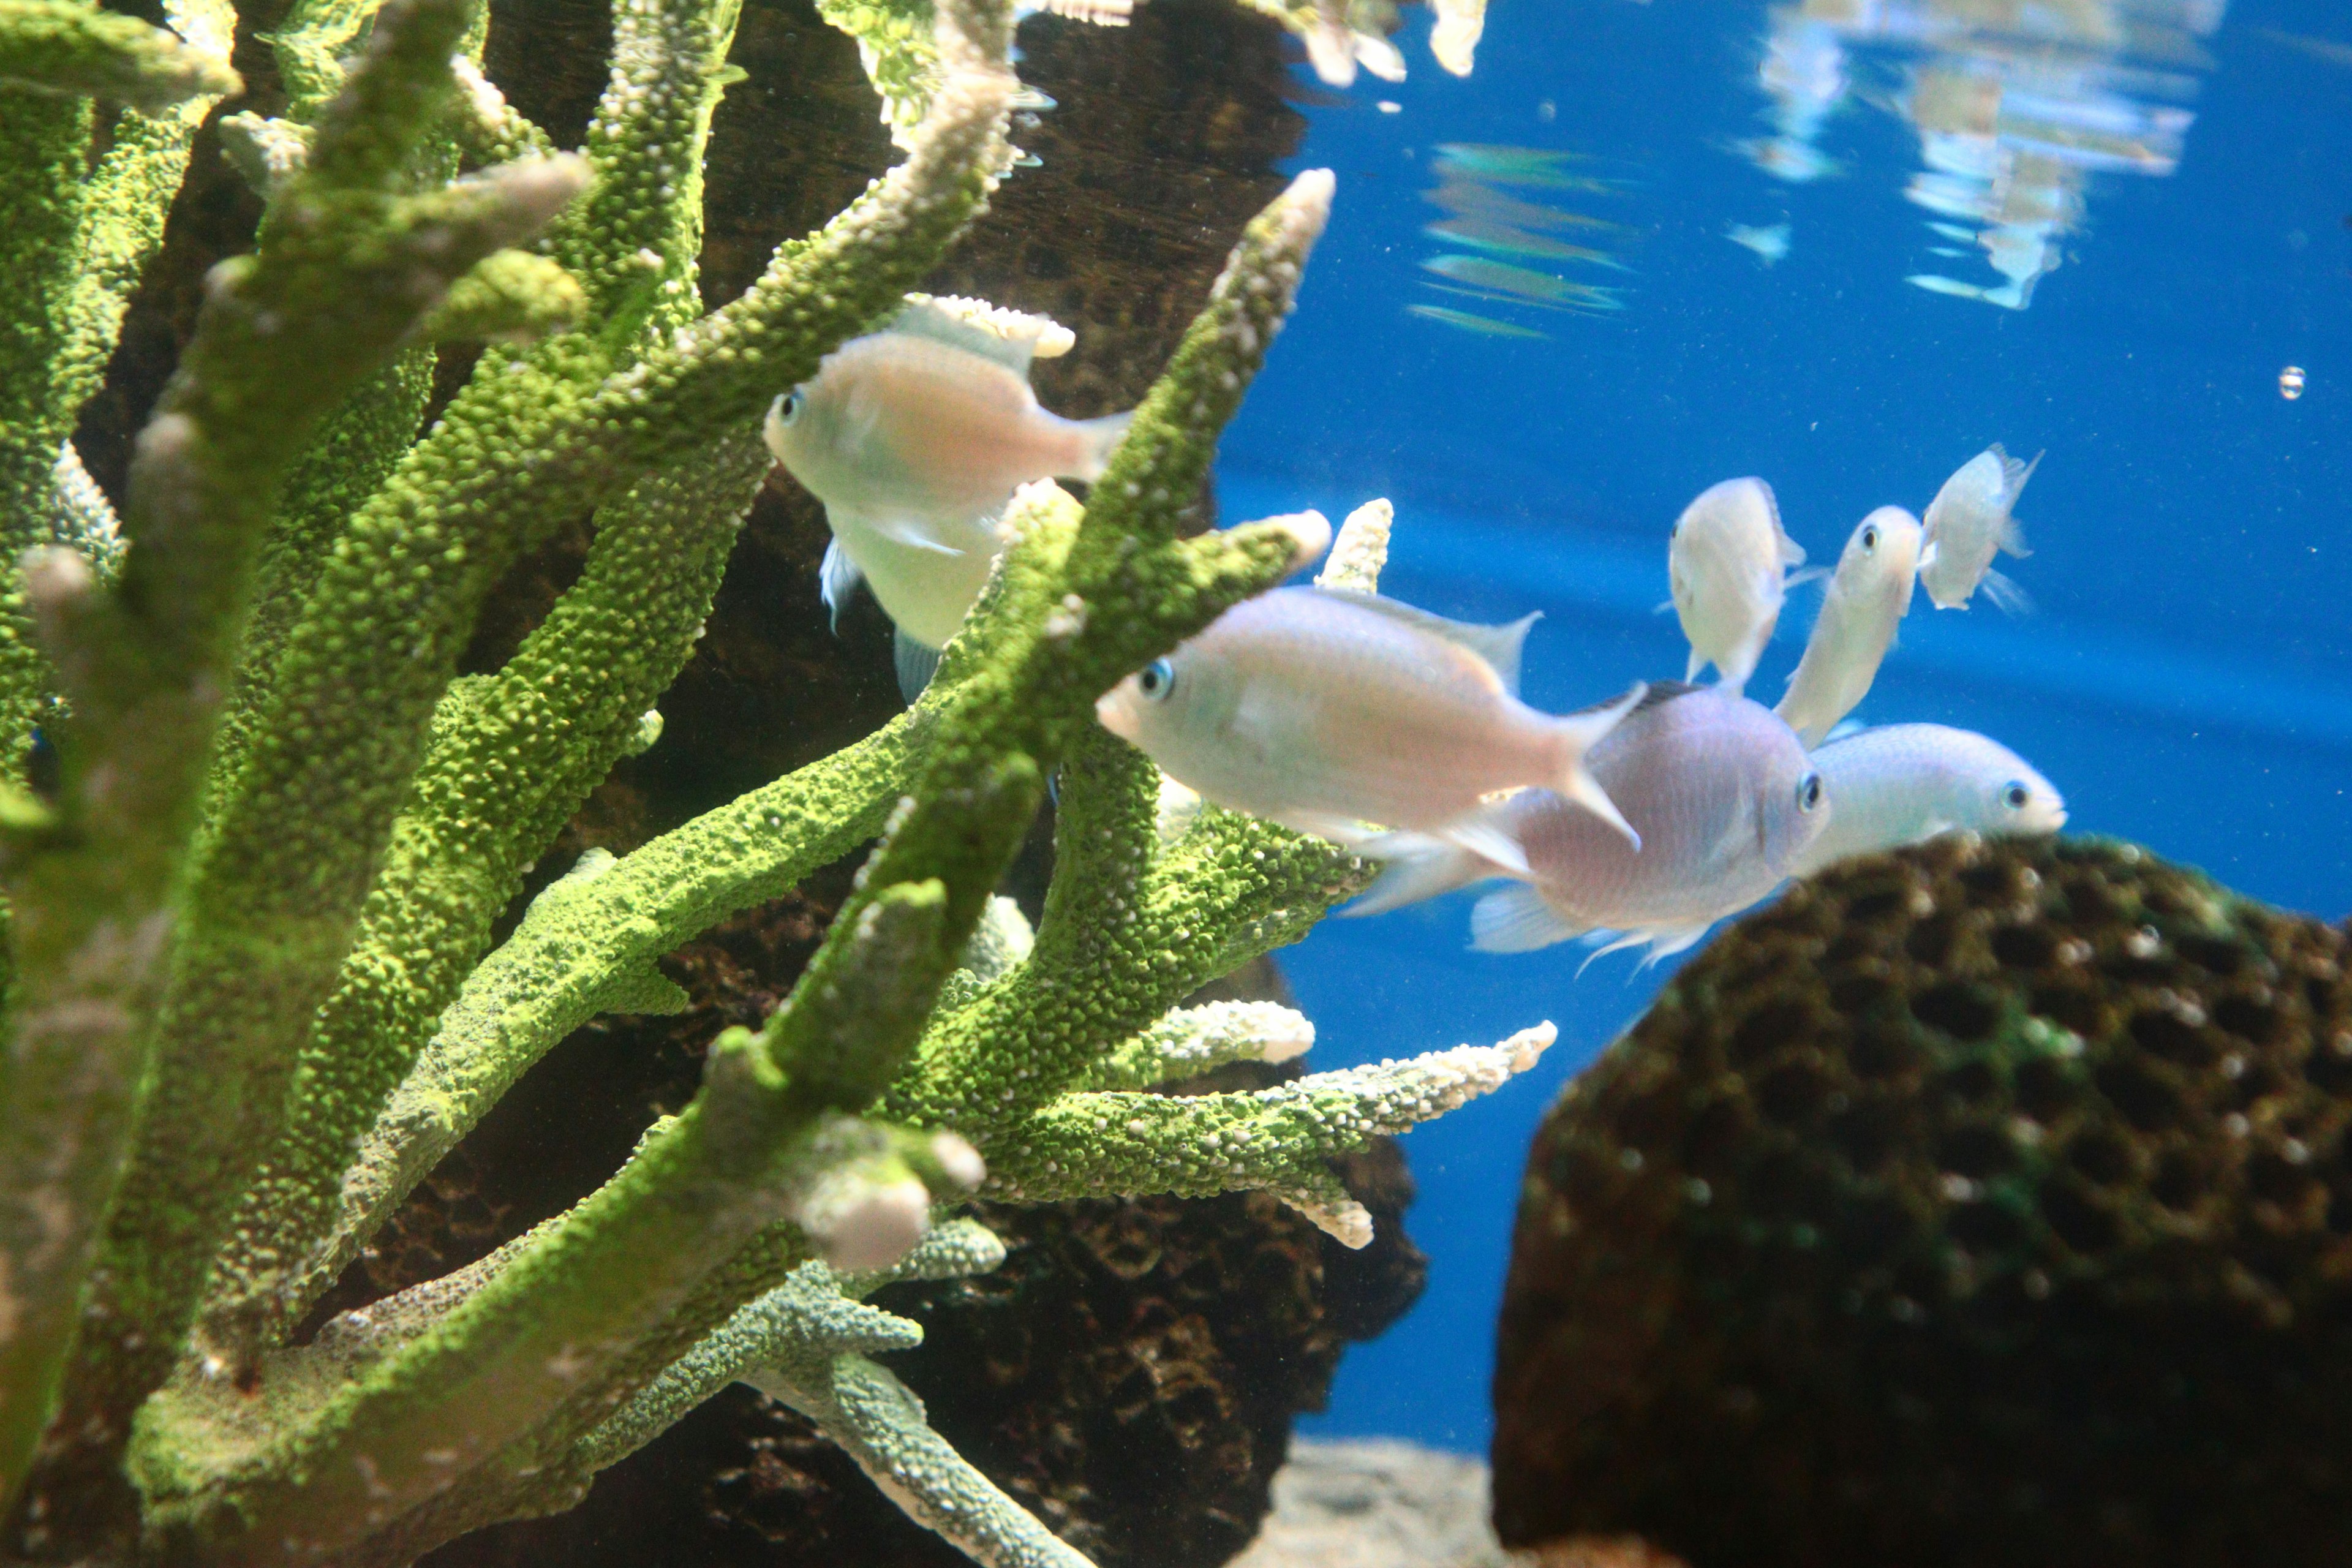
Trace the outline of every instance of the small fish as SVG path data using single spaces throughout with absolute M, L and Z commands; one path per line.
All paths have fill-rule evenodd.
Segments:
M 2278 387 L 2281 397 L 2288 401 L 2298 400 L 2303 394 L 2305 384 L 2305 374 L 2301 367 L 2291 364 L 2284 367 L 2279 374 Z
M 1731 223 L 1726 229 L 1726 237 L 1754 253 L 1765 266 L 1770 266 L 1788 256 L 1790 246 L 1791 225 L 1783 223 L 1767 227 Z
M 1547 340 L 1549 335 L 1542 331 L 1444 306 L 1413 303 L 1404 307 L 1409 314 L 1452 326 L 1484 336 L 1512 339 Z
M 1790 874 L 1806 877 L 1838 860 L 1918 843 L 1948 832 L 1970 831 L 1990 836 L 2044 835 L 2056 832 L 2068 820 L 2064 799 L 2049 781 L 2008 748 L 1979 733 L 1932 724 L 1901 724 L 1868 729 L 1826 743 L 1811 754 L 1836 807 L 1825 829 L 1798 855 Z
M 1926 226 L 1945 237 L 1968 245 L 1975 244 L 1979 237 L 1979 230 L 1950 224 L 1931 221 Z M 1968 254 L 1964 251 L 1954 254 Z
M 1601 250 L 1571 245 L 1512 226 L 1475 218 L 1458 218 L 1424 226 L 1423 235 L 1496 254 L 1548 260 L 1580 262 L 1620 271 L 1631 270 L 1624 263 Z
M 1481 290 L 1510 296 L 1538 303 L 1611 309 L 1622 308 L 1613 290 L 1600 286 L 1577 283 L 1548 272 L 1477 257 L 1448 253 L 1423 260 L 1423 268 Z
M 1349 846 L 1372 837 L 1365 822 L 1433 835 L 1518 868 L 1525 866 L 1510 841 L 1478 825 L 1482 795 L 1532 784 L 1556 788 L 1629 839 L 1633 831 L 1584 769 L 1584 752 L 1617 723 L 1640 693 L 1586 713 L 1554 719 L 1528 707 L 1516 697 L 1522 642 L 1536 616 L 1502 626 L 1465 626 L 1370 594 L 1304 587 L 1276 590 L 1235 606 L 1171 654 L 1123 680 L 1097 703 L 1098 720 L 1206 800 Z
M 769 450 L 824 507 L 834 539 L 821 571 L 821 593 L 836 617 L 861 575 L 904 637 L 927 650 L 943 647 L 977 596 L 1003 544 L 998 520 L 1017 487 L 1036 479 L 1097 479 L 1132 416 L 1066 420 L 1040 407 L 1027 379 L 1032 357 L 1066 347 L 1067 334 L 1042 319 L 918 297 L 887 328 L 844 344 L 823 360 L 815 376 L 774 401 L 763 429 Z
M 1834 815 L 1835 801 L 1791 730 L 1760 705 L 1723 689 L 1653 682 L 1634 711 L 1590 750 L 1588 764 L 1643 837 L 1639 852 L 1549 791 L 1526 790 L 1486 809 L 1488 826 L 1518 847 L 1528 868 L 1525 874 L 1459 845 L 1406 833 L 1366 845 L 1363 852 L 1389 859 L 1388 868 L 1347 914 L 1378 913 L 1488 878 L 1515 875 L 1528 883 L 1487 895 L 1473 910 L 1474 946 L 1490 952 L 1527 951 L 1598 931 L 1624 933 L 1602 952 L 1649 943 L 1654 960 L 1694 944 L 1714 922 L 1769 894 Z
M 1995 604 L 2012 612 L 2025 607 L 2023 590 L 1990 567 L 1997 550 L 2020 558 L 2028 554 L 2021 528 L 2010 513 L 2041 459 L 2041 453 L 2028 464 L 2011 458 L 1998 442 L 1955 471 L 1940 489 L 1925 513 L 1924 544 L 1918 560 L 1918 580 L 1938 609 L 1965 608 L 1980 582 Z
M 1747 140 L 1734 144 L 1734 149 L 1761 171 L 1791 184 L 1808 183 L 1842 172 L 1842 166 L 1805 141 L 1787 136 Z
M 1699 494 L 1685 510 L 1674 526 L 1669 560 L 1672 601 L 1692 649 L 1685 679 L 1693 679 L 1711 661 L 1722 685 L 1735 694 L 1743 689 L 1775 627 L 1790 581 L 1784 569 L 1803 563 L 1806 552 L 1783 531 L 1771 488 L 1759 478 L 1745 478 L 1720 482 Z
M 1981 286 L 1934 274 L 1913 274 L 1906 277 L 1905 281 L 1926 290 L 1952 297 L 1979 300 L 1986 300 L 1989 291 Z
M 1446 143 L 1438 145 L 1433 163 L 1440 174 L 1465 176 L 1489 184 L 1531 188 L 1607 192 L 1619 188 L 1617 182 L 1569 173 L 1569 166 L 1590 161 L 1571 152 L 1490 144 Z
M 2269 26 L 2256 26 L 2252 30 L 2270 40 L 2300 52 L 2313 58 L 2342 66 L 2352 66 L 2352 44 L 2315 36 L 2301 35 Z
M 1849 540 L 1824 592 L 1823 604 L 1785 695 L 1774 710 L 1811 749 L 1864 697 L 1911 602 L 1923 531 L 1920 522 L 1903 508 L 1887 506 L 1870 512 Z

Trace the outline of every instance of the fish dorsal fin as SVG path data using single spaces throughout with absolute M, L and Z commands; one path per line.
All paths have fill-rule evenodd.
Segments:
M 1494 669 L 1507 691 L 1517 697 L 1519 687 L 1522 647 L 1528 631 L 1542 615 L 1535 611 L 1512 623 L 1490 626 L 1454 621 L 1391 599 L 1350 589 L 1319 588 L 1311 591 L 1364 608 L 1402 624 L 1449 641 L 1475 654 Z
M 1776 494 L 1770 485 L 1760 478 L 1754 478 L 1752 481 L 1763 496 L 1770 519 L 1780 559 L 1785 566 L 1801 565 L 1807 559 L 1806 552 L 1788 534 L 1782 522 Z
M 1054 358 L 1067 353 L 1075 342 L 1075 333 L 1046 317 L 1020 312 L 967 297 L 935 297 L 910 292 L 905 308 L 890 324 L 890 330 L 923 336 L 992 360 L 1026 377 L 1034 358 Z
M 1652 680 L 1647 683 L 1641 697 L 1626 713 L 1629 718 L 1675 699 L 1712 689 L 1684 680 Z M 1619 705 L 1623 700 L 1622 696 L 1592 704 L 1564 716 L 1571 718 L 1601 711 Z

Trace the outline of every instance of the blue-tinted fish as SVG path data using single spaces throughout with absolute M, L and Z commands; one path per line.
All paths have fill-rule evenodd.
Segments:
M 1097 479 L 1132 416 L 1071 422 L 1040 407 L 1028 381 L 1033 356 L 1066 349 L 1068 335 L 1047 321 L 961 301 L 915 298 L 886 329 L 845 343 L 822 362 L 816 376 L 775 400 L 763 432 L 772 453 L 824 507 L 834 538 L 821 570 L 821 593 L 836 616 L 861 575 L 907 641 L 935 651 L 956 632 L 1003 546 L 999 521 L 1016 487 L 1045 478 Z
M 1487 878 L 1516 875 L 1526 881 L 1481 898 L 1473 912 L 1474 946 L 1489 952 L 1528 951 L 1601 931 L 1623 933 L 1605 951 L 1647 943 L 1654 958 L 1689 947 L 1716 921 L 1769 895 L 1833 815 L 1834 802 L 1789 726 L 1759 705 L 1722 689 L 1654 682 L 1641 705 L 1591 749 L 1587 764 L 1642 838 L 1639 851 L 1548 791 L 1528 790 L 1486 809 L 1486 827 L 1516 846 L 1528 871 L 1455 843 L 1402 834 L 1364 847 L 1391 863 L 1349 914 L 1369 914 L 1398 907 Z
M 1734 693 L 1743 689 L 1770 637 L 1784 602 L 1788 568 L 1803 563 L 1805 553 L 1783 531 L 1771 489 L 1761 479 L 1743 478 L 1716 484 L 1697 496 L 1676 520 L 1670 542 L 1669 563 L 1672 601 L 1692 650 L 1685 679 L 1693 679 L 1711 661 L 1722 683 Z
M 1823 603 L 1801 660 L 1775 711 L 1795 730 L 1807 747 L 1816 746 L 1866 694 L 1910 605 L 1922 534 L 1921 524 L 1902 508 L 1889 506 L 1874 510 L 1852 535 L 1826 587 Z
M 1099 721 L 1205 799 L 1349 846 L 1372 837 L 1367 823 L 1433 835 L 1518 868 L 1525 865 L 1510 840 L 1480 826 L 1481 797 L 1496 791 L 1538 784 L 1560 791 L 1607 836 L 1629 841 L 1633 832 L 1585 769 L 1585 752 L 1622 718 L 1634 699 L 1560 719 L 1531 710 L 1516 697 L 1522 642 L 1536 616 L 1502 626 L 1465 626 L 1373 595 L 1290 587 L 1238 605 L 1171 655 L 1125 679 L 1097 704 Z
M 1990 836 L 2054 834 L 2068 819 L 2063 797 L 2047 779 L 2008 748 L 1979 733 L 1932 724 L 1902 724 L 1868 729 L 1822 745 L 1811 754 L 1836 808 L 1826 828 L 1798 857 L 1791 874 L 1808 876 L 1838 860 L 1925 841 L 1948 831 L 1972 831 Z
M 2029 463 L 2011 458 L 1997 442 L 1957 470 L 1940 489 L 1924 514 L 1925 536 L 1918 565 L 1918 581 L 1938 609 L 1965 608 L 1980 583 L 1996 605 L 2013 610 L 2024 606 L 2023 592 L 1990 566 L 1997 550 L 2018 557 L 2029 553 L 2011 510 L 2041 460 L 2040 454 Z

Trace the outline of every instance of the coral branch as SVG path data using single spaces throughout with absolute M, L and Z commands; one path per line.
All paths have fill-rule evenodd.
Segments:
M 225 58 L 186 43 L 168 31 L 124 16 L 99 11 L 79 0 L 0 0 L 0 84 L 55 93 L 105 96 L 154 113 L 193 98 L 223 95 L 238 90 L 242 84 Z
M 364 62 L 322 120 L 315 155 L 265 225 L 257 255 L 216 269 L 194 338 L 132 464 L 130 515 L 134 542 L 118 593 L 101 596 L 69 574 L 51 572 L 34 596 L 77 713 L 61 804 L 72 831 L 31 848 L 10 868 L 26 978 L 11 1084 L 0 1091 L 0 1123 L 80 1151 L 97 1184 L 123 1136 L 121 1090 L 59 1106 L 47 1083 L 94 1069 L 117 1085 L 142 1081 L 142 1037 L 157 1002 L 167 907 L 269 500 L 318 418 L 406 336 L 448 283 L 493 249 L 528 237 L 576 189 L 577 174 L 551 163 L 420 196 L 400 189 L 401 170 L 448 90 L 448 59 L 468 17 L 462 0 L 416 0 L 383 18 Z M 256 1017 L 316 1000 L 268 984 L 285 960 L 275 939 L 247 942 L 247 910 L 204 910 L 201 876 L 170 963 L 179 999 L 173 1045 L 143 1089 L 140 1142 L 110 1221 L 107 1264 L 95 1279 L 96 1314 L 66 1392 L 74 1453 L 58 1463 L 95 1475 L 110 1467 L 133 1406 L 170 1364 L 217 1231 L 254 1157 L 252 1130 L 274 1118 L 287 1056 Z M 0 1148 L 0 1185 L 13 1194 L 43 1190 L 13 1159 Z M 226 973 L 246 982 L 221 999 L 187 982 Z M 86 1231 L 60 1253 L 76 1273 L 88 1252 Z M 97 1188 L 61 1207 L 86 1225 Z M 335 932 L 296 933 L 293 951 Z

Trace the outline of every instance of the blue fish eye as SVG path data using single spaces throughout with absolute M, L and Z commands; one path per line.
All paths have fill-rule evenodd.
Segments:
M 1818 773 L 1808 773 L 1798 782 L 1795 792 L 1796 804 L 1800 812 L 1809 814 L 1818 808 L 1822 798 L 1823 787 L 1822 777 Z
M 2021 810 L 2028 805 L 2031 793 L 2028 787 L 2021 781 L 2011 781 L 2003 787 L 2000 797 L 2004 805 L 2011 810 Z
M 774 411 L 775 416 L 780 423 L 788 426 L 795 422 L 804 405 L 804 399 L 799 391 L 795 389 L 783 395 L 778 399 Z
M 1148 700 L 1163 700 L 1172 689 L 1175 682 L 1175 673 L 1170 661 L 1164 658 L 1153 661 L 1139 673 L 1138 681 L 1140 691 Z

